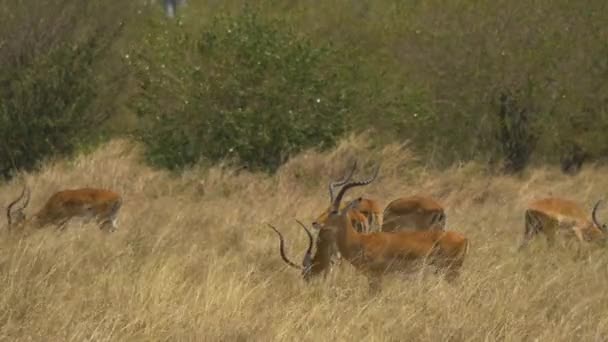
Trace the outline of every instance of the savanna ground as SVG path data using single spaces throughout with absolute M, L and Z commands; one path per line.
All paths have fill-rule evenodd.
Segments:
M 291 160 L 273 177 L 217 167 L 206 170 L 192 170 L 176 176 L 143 166 L 139 146 L 117 139 L 96 151 L 69 161 L 50 162 L 38 173 L 24 175 L 27 182 L 34 190 L 28 214 L 40 206 L 52 192 L 65 188 L 93 186 L 113 188 L 125 196 L 117 233 L 107 235 L 91 225 L 73 221 L 62 234 L 51 228 L 15 235 L 2 234 L 0 253 L 0 335 L 2 340 L 67 341 L 123 341 L 162 340 L 233 341 L 260 340 L 442 341 L 493 340 L 519 341 L 604 340 L 608 337 L 607 295 L 608 259 L 603 251 L 591 250 L 588 256 L 578 259 L 564 248 L 548 252 L 541 238 L 526 253 L 516 254 L 515 249 L 522 236 L 524 204 L 537 196 L 562 195 L 582 201 L 588 209 L 604 193 L 606 168 L 588 168 L 573 178 L 552 169 L 532 169 L 521 177 L 492 176 L 472 163 L 438 173 L 425 170 L 405 146 L 387 145 L 380 154 L 372 154 L 359 136 L 344 140 L 337 149 L 326 153 L 306 152 Z M 293 218 L 309 221 L 328 204 L 326 186 L 329 177 L 338 177 L 354 155 L 365 165 L 359 174 L 368 174 L 374 161 L 382 161 L 381 175 L 374 184 L 349 194 L 367 194 L 385 203 L 399 196 L 420 192 L 438 197 L 447 207 L 448 226 L 469 236 L 473 244 L 458 284 L 451 285 L 432 275 L 406 279 L 396 276 L 387 277 L 380 295 L 369 295 L 366 280 L 345 262 L 326 279 L 304 284 L 297 271 L 286 267 L 279 257 L 277 236 L 265 225 L 270 221 L 285 233 L 290 257 L 300 259 L 306 244 L 306 237 Z M 20 193 L 22 181 L 16 178 L 1 188 L 0 201 L 4 205 Z

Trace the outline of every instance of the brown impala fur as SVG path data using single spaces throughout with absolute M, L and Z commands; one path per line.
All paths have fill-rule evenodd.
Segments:
M 540 233 L 544 234 L 550 247 L 554 244 L 556 233 L 563 232 L 569 238 L 576 236 L 580 242 L 598 241 L 601 242 L 605 241 L 607 231 L 606 226 L 600 223 L 597 218 L 597 210 L 602 200 L 597 201 L 592 210 L 590 220 L 585 211 L 580 205 L 573 201 L 566 199 L 554 197 L 550 197 L 533 201 L 528 206 L 525 212 L 525 225 L 523 241 L 519 247 L 520 250 L 526 247 L 531 240 Z
M 370 290 L 374 291 L 379 289 L 383 274 L 387 272 L 412 272 L 416 262 L 424 261 L 446 271 L 445 275 L 447 280 L 451 281 L 457 277 L 468 250 L 469 242 L 462 234 L 452 231 L 429 230 L 421 231 L 373 232 L 366 235 L 355 230 L 347 215 L 348 207 L 340 211 L 340 203 L 346 191 L 352 187 L 368 185 L 377 177 L 379 167 L 373 176 L 368 180 L 356 182 L 349 182 L 343 186 L 333 202 L 332 207 L 325 225 L 321 230 L 330 230 L 336 234 L 336 242 L 342 257 L 349 261 L 354 267 L 365 274 L 370 282 Z
M 356 203 L 352 203 L 352 201 L 346 204 L 341 204 L 341 210 L 348 205 L 351 209 L 348 214 L 353 222 L 353 224 L 359 232 L 369 232 L 374 225 L 378 227 L 382 227 L 382 211 L 377 201 L 367 198 L 362 198 Z M 320 229 L 325 223 L 332 207 L 328 207 L 325 211 L 322 212 L 312 224 L 315 229 Z
M 284 248 L 284 239 L 281 233 L 273 226 L 269 224 L 269 227 L 275 231 L 278 234 L 280 243 L 280 255 L 284 262 L 290 266 L 302 271 L 303 280 L 308 281 L 319 275 L 326 277 L 330 269 L 332 245 L 334 244 L 333 238 L 327 238 L 328 232 L 321 234 L 317 237 L 315 254 L 312 257 L 313 237 L 311 233 L 304 224 L 297 220 L 296 220 L 300 226 L 304 229 L 308 237 L 309 243 L 302 262 L 302 266 L 300 266 L 290 260 L 286 255 Z
M 378 213 L 380 212 L 379 206 L 371 199 L 360 200 L 362 204 L 352 208 L 351 209 L 348 214 L 354 225 L 360 231 L 368 231 L 370 227 L 371 222 L 375 220 L 377 222 Z M 334 192 L 336 188 L 344 185 L 351 179 L 353 174 L 357 167 L 357 163 L 355 160 L 348 174 L 341 180 L 330 183 L 328 188 L 330 197 L 330 204 L 335 199 Z M 320 229 L 325 223 L 331 208 L 330 206 L 313 221 L 312 226 L 316 229 Z
M 384 232 L 391 232 L 403 229 L 414 229 L 421 230 L 434 229 L 445 230 L 446 222 L 446 216 L 445 211 L 442 205 L 432 198 L 420 195 L 405 197 L 396 199 L 389 203 L 386 207 L 383 214 L 383 223 L 380 229 Z
M 116 222 L 118 213 L 122 204 L 122 200 L 121 196 L 114 192 L 107 190 L 87 188 L 60 191 L 52 195 L 41 209 L 30 218 L 27 219 L 24 211 L 29 203 L 30 197 L 30 192 L 26 185 L 19 198 L 10 203 L 7 208 L 7 216 L 9 229 L 16 227 L 22 227 L 27 224 L 32 223 L 36 228 L 41 228 L 49 224 L 55 224 L 58 228 L 63 229 L 69 220 L 74 217 L 84 217 L 87 223 L 90 219 L 95 218 L 101 229 L 107 228 L 111 231 L 115 231 L 117 228 Z M 12 208 L 28 193 L 23 205 L 19 208 L 14 210 Z

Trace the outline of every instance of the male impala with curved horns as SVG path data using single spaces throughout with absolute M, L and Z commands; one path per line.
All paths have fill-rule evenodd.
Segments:
M 342 257 L 349 261 L 354 267 L 366 275 L 370 283 L 370 290 L 374 291 L 379 289 L 383 274 L 387 272 L 412 272 L 417 262 L 424 261 L 446 271 L 445 276 L 449 282 L 458 276 L 469 246 L 469 241 L 462 234 L 452 231 L 430 230 L 417 231 L 377 232 L 363 234 L 356 231 L 346 214 L 349 208 L 340 209 L 340 203 L 346 191 L 351 188 L 369 184 L 378 176 L 379 166 L 372 177 L 363 181 L 352 181 L 344 185 L 331 205 L 331 210 L 325 225 L 322 229 L 329 230 L 336 234 L 336 242 Z
M 399 198 L 392 201 L 387 205 L 383 213 L 383 223 L 380 229 L 384 232 L 392 232 L 403 229 L 414 229 L 421 230 L 432 229 L 445 230 L 446 222 L 446 217 L 445 210 L 442 205 L 432 198 L 420 195 L 414 195 L 412 196 Z
M 372 225 L 376 224 L 379 228 L 382 224 L 382 219 L 380 206 L 373 200 L 365 198 L 361 198 L 356 203 L 348 202 L 349 209 L 346 214 L 353 225 L 358 232 L 370 232 Z M 313 228 L 319 230 L 316 254 L 326 255 L 329 261 L 321 263 L 329 271 L 330 266 L 336 258 L 340 261 L 342 259 L 336 245 L 334 235 L 328 231 L 321 230 L 327 219 L 332 206 L 330 206 L 320 215 L 312 223 Z M 330 198 L 330 203 L 334 201 L 335 196 L 334 189 L 344 185 L 351 179 L 353 174 L 357 167 L 357 163 L 355 160 L 348 174 L 341 180 L 334 182 L 330 182 L 328 187 Z M 341 204 L 341 210 L 345 206 Z M 327 249 L 322 251 L 319 248 Z
M 602 200 L 598 200 L 593 207 L 590 220 L 585 211 L 580 205 L 573 201 L 566 199 L 555 197 L 548 197 L 531 202 L 525 212 L 525 227 L 523 240 L 519 247 L 519 251 L 525 248 L 534 237 L 540 233 L 544 234 L 547 240 L 549 246 L 554 245 L 556 233 L 563 232 L 568 237 L 577 237 L 579 241 L 583 242 L 596 241 L 604 242 L 607 236 L 608 232 L 606 225 L 600 223 L 597 218 L 597 210 Z
M 85 188 L 59 191 L 51 196 L 43 207 L 35 214 L 31 218 L 27 219 L 24 211 L 29 203 L 30 197 L 30 192 L 29 187 L 25 186 L 20 196 L 8 205 L 7 210 L 8 225 L 9 229 L 31 223 L 38 228 L 42 228 L 48 224 L 55 224 L 59 229 L 63 229 L 69 220 L 74 217 L 83 217 L 87 223 L 90 219 L 95 218 L 101 229 L 107 229 L 114 232 L 117 228 L 117 216 L 122 204 L 122 200 L 121 196 L 114 192 L 108 190 L 89 188 Z M 18 208 L 13 210 L 13 208 L 19 201 L 23 199 L 27 192 L 27 196 L 22 205 Z
M 382 210 L 377 201 L 367 198 L 361 198 L 355 205 L 351 202 L 341 205 L 341 209 L 349 205 L 351 209 L 348 214 L 358 232 L 369 232 L 374 225 L 381 227 L 383 223 Z M 330 203 L 334 201 L 334 189 L 347 183 L 351 178 L 357 166 L 357 162 L 355 160 L 348 175 L 341 180 L 336 182 L 331 182 L 329 185 Z M 321 213 L 312 223 L 314 229 L 321 229 L 326 221 L 332 206 L 329 206 L 326 210 Z
M 280 255 L 285 263 L 294 268 L 301 270 L 304 280 L 308 281 L 319 275 L 326 277 L 331 269 L 331 265 L 335 256 L 339 256 L 336 246 L 334 235 L 330 232 L 325 230 L 320 230 L 316 240 L 314 257 L 312 254 L 313 238 L 311 233 L 302 222 L 296 220 L 299 225 L 304 229 L 308 237 L 309 243 L 302 262 L 302 267 L 287 258 L 284 248 L 285 243 L 282 235 L 273 225 L 267 224 L 278 234 L 280 243 Z M 367 217 L 355 210 L 351 210 L 348 214 L 350 219 L 355 226 L 365 229 L 367 221 Z M 341 180 L 329 184 L 330 201 L 334 200 L 334 189 L 345 184 L 351 178 L 356 166 L 356 161 L 350 173 Z M 326 214 L 318 219 L 313 223 L 313 227 L 318 228 L 321 220 L 325 221 L 329 208 Z

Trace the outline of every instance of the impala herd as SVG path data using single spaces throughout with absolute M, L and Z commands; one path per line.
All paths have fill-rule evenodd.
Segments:
M 318 233 L 316 239 L 306 225 L 296 220 L 308 237 L 308 246 L 301 265 L 292 261 L 286 256 L 284 238 L 277 228 L 269 224 L 279 237 L 279 248 L 281 259 L 290 266 L 301 270 L 303 279 L 308 281 L 319 275 L 327 276 L 336 260 L 345 259 L 368 279 L 370 290 L 375 291 L 380 288 L 382 276 L 387 273 L 409 274 L 416 271 L 420 265 L 433 266 L 449 283 L 457 278 L 471 243 L 462 233 L 446 229 L 447 217 L 443 206 L 430 197 L 416 195 L 393 200 L 383 210 L 376 200 L 360 197 L 347 202 L 342 201 L 348 189 L 365 186 L 373 182 L 379 173 L 378 166 L 372 176 L 362 181 L 352 181 L 357 166 L 355 162 L 342 180 L 329 183 L 329 205 L 311 224 Z M 62 231 L 70 219 L 78 217 L 88 222 L 94 218 L 100 229 L 112 232 L 117 230 L 117 217 L 122 204 L 122 196 L 110 190 L 86 188 L 59 191 L 52 195 L 42 208 L 28 218 L 25 213 L 31 197 L 30 189 L 25 185 L 20 195 L 7 206 L 8 230 L 23 229 L 27 226 L 42 228 L 48 225 L 54 225 Z M 532 201 L 525 211 L 524 235 L 518 250 L 524 249 L 534 237 L 543 233 L 549 246 L 553 245 L 557 234 L 574 237 L 582 244 L 590 242 L 605 242 L 608 235 L 608 226 L 599 222 L 597 213 L 601 200 L 595 202 L 590 217 L 578 203 L 555 196 Z
M 313 236 L 303 223 L 297 221 L 308 235 L 309 243 L 301 267 L 286 256 L 284 237 L 274 226 L 269 225 L 278 235 L 280 256 L 288 265 L 302 270 L 302 277 L 307 281 L 318 275 L 327 276 L 335 256 L 342 257 L 368 278 L 370 290 L 375 291 L 379 289 L 383 274 L 394 272 L 409 274 L 416 271 L 420 263 L 432 266 L 450 282 L 457 278 L 471 243 L 463 234 L 446 229 L 447 218 L 444 207 L 431 197 L 417 195 L 395 199 L 380 214 L 380 206 L 375 200 L 359 197 L 347 203 L 341 202 L 345 194 L 351 188 L 368 185 L 376 179 L 379 167 L 369 179 L 361 181 L 350 181 L 356 168 L 356 162 L 343 180 L 329 183 L 330 205 L 311 225 L 319 231 L 313 256 Z M 531 202 L 526 209 L 524 236 L 518 250 L 523 250 L 538 233 L 545 235 L 549 246 L 553 245 L 557 233 L 563 234 L 567 237 L 576 237 L 581 244 L 593 241 L 604 243 L 608 235 L 608 226 L 599 222 L 597 213 L 601 200 L 596 202 L 589 217 L 580 205 L 570 200 L 554 197 L 550 197 Z

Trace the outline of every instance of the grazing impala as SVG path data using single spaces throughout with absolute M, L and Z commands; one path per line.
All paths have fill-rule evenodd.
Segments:
M 349 261 L 354 267 L 365 274 L 368 278 L 371 291 L 379 290 L 383 274 L 387 272 L 412 272 L 416 263 L 425 262 L 445 271 L 446 280 L 451 281 L 457 277 L 469 247 L 469 241 L 462 234 L 452 231 L 430 230 L 416 231 L 376 232 L 365 234 L 357 232 L 346 214 L 349 208 L 340 209 L 340 203 L 346 191 L 351 188 L 370 184 L 377 176 L 379 169 L 378 167 L 373 176 L 367 180 L 349 182 L 342 187 L 332 204 L 326 223 L 322 230 L 329 230 L 336 234 L 336 242 L 342 257 Z M 352 206 L 356 205 L 356 199 Z
M 304 281 L 309 281 L 314 277 L 322 274 L 325 278 L 330 270 L 331 258 L 331 252 L 335 243 L 333 238 L 329 232 L 320 233 L 317 238 L 316 245 L 316 250 L 314 256 L 312 255 L 313 239 L 311 232 L 307 229 L 305 225 L 298 220 L 295 221 L 304 229 L 308 237 L 309 243 L 302 262 L 302 266 L 300 266 L 290 260 L 286 255 L 284 248 L 284 239 L 281 233 L 273 226 L 268 224 L 270 228 L 274 230 L 278 234 L 280 243 L 280 255 L 284 262 L 290 266 L 301 270 Z
M 87 223 L 90 219 L 95 218 L 101 229 L 107 229 L 114 232 L 117 228 L 117 216 L 122 204 L 122 199 L 117 193 L 107 190 L 87 188 L 60 191 L 54 194 L 49 198 L 44 206 L 35 214 L 31 218 L 27 219 L 24 211 L 29 203 L 30 197 L 30 190 L 25 186 L 20 196 L 8 205 L 7 210 L 7 216 L 9 229 L 22 226 L 31 222 L 36 227 L 41 228 L 49 224 L 54 224 L 60 229 L 64 229 L 68 221 L 74 217 L 83 217 Z M 13 207 L 27 195 L 23 204 L 18 208 L 13 210 Z
M 597 210 L 602 200 L 597 201 L 593 207 L 591 214 L 591 219 L 589 219 L 586 212 L 580 205 L 573 201 L 566 199 L 554 197 L 550 197 L 533 201 L 528 206 L 525 212 L 525 225 L 524 236 L 518 250 L 521 250 L 527 246 L 531 239 L 540 233 L 544 234 L 549 246 L 554 245 L 555 237 L 557 233 L 564 233 L 568 237 L 577 237 L 579 241 L 584 242 L 595 241 L 604 242 L 607 235 L 607 227 L 599 222 L 597 218 Z
M 420 195 L 400 198 L 394 200 L 387 205 L 383 214 L 383 223 L 380 229 L 384 232 L 392 232 L 403 229 L 414 229 L 421 230 L 434 229 L 445 230 L 446 222 L 446 215 L 443 206 L 432 198 Z

